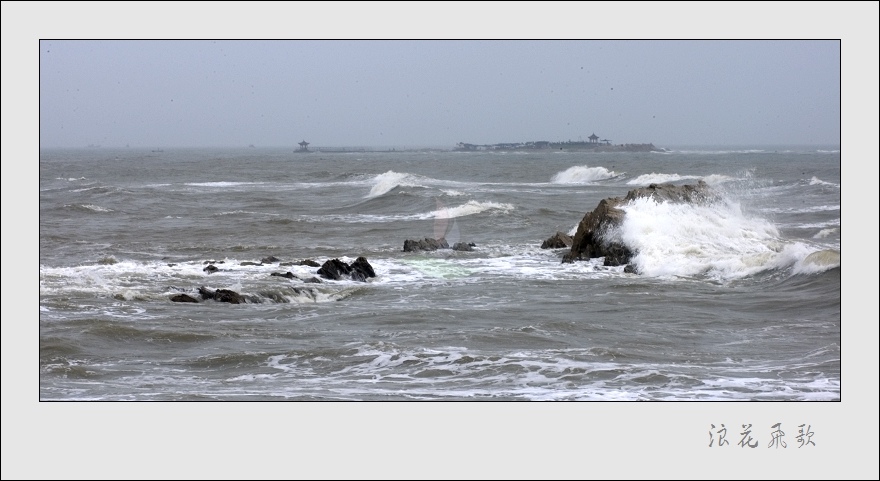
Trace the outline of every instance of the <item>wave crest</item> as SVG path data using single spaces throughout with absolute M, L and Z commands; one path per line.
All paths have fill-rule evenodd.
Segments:
M 399 186 L 403 186 L 414 187 L 421 186 L 418 181 L 418 177 L 412 174 L 406 173 L 401 173 L 390 171 L 378 175 L 371 180 L 374 184 L 370 191 L 366 196 L 367 198 L 376 197 L 384 194 Z
M 551 179 L 551 183 L 560 184 L 584 184 L 609 179 L 620 175 L 603 167 L 574 166 L 558 173 Z

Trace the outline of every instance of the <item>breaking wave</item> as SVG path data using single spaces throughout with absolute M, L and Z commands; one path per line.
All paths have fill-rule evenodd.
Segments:
M 551 183 L 560 184 L 585 184 L 617 177 L 620 174 L 602 167 L 574 166 L 558 173 L 551 179 Z

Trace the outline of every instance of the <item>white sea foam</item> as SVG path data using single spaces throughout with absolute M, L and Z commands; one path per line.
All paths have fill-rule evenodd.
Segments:
M 217 182 L 188 183 L 183 184 L 188 186 L 203 187 L 221 187 L 219 188 L 228 187 L 244 186 L 253 185 L 259 185 L 263 182 L 242 182 L 220 181 Z
M 686 175 L 672 174 L 652 173 L 641 175 L 627 182 L 628 185 L 648 185 L 654 183 L 660 184 L 665 183 L 672 183 L 689 180 L 699 179 L 711 185 L 716 185 L 735 180 L 733 177 L 719 174 L 714 174 L 706 176 Z
M 835 183 L 827 182 L 817 178 L 817 177 L 813 176 L 809 182 L 809 185 L 825 185 L 840 188 L 840 185 Z
M 748 216 L 741 211 L 739 204 L 728 201 L 705 205 L 697 205 L 665 202 L 659 203 L 647 198 L 633 200 L 623 208 L 627 213 L 620 228 L 610 233 L 611 237 L 622 241 L 637 253 L 632 260 L 642 274 L 655 277 L 704 275 L 717 279 L 726 280 L 744 277 L 766 270 L 790 267 L 801 261 L 811 253 L 808 247 L 799 244 L 784 245 L 775 226 L 765 219 Z
M 628 185 L 648 185 L 654 183 L 662 184 L 663 183 L 677 182 L 686 179 L 699 179 L 699 176 L 682 176 L 678 174 L 670 174 L 652 173 L 650 174 L 643 174 L 627 182 Z
M 113 210 L 109 208 L 104 207 L 92 204 L 82 204 L 81 207 L 85 208 L 92 211 L 99 212 L 113 212 Z
M 813 237 L 813 238 L 818 239 L 824 238 L 838 231 L 838 228 L 828 228 L 820 230 L 817 234 L 816 233 Z
M 814 206 L 791 208 L 792 207 L 786 208 L 772 207 L 763 209 L 764 212 L 779 213 L 812 213 L 817 212 L 840 211 L 840 205 L 818 205 Z
M 417 176 L 407 173 L 399 173 L 390 170 L 373 178 L 374 185 L 366 197 L 375 197 L 386 193 L 399 186 L 420 186 L 419 179 Z
M 472 215 L 491 210 L 501 211 L 506 213 L 514 209 L 513 205 L 508 203 L 482 202 L 471 200 L 465 204 L 454 207 L 446 208 L 441 208 L 428 213 L 415 216 L 416 219 L 450 219 Z
M 551 179 L 551 183 L 558 184 L 586 184 L 609 179 L 620 175 L 603 167 L 574 166 L 558 173 Z

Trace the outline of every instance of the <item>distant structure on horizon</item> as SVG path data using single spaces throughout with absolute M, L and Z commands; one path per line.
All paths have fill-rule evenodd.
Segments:
M 454 151 L 481 151 L 504 150 L 546 150 L 581 151 L 610 152 L 636 152 L 665 151 L 665 149 L 657 148 L 652 143 L 642 144 L 630 144 L 612 145 L 612 141 L 608 139 L 602 139 L 594 133 L 589 136 L 587 141 L 565 141 L 561 142 L 539 141 L 512 143 L 484 144 L 473 144 L 460 142 L 455 147 Z
M 307 152 L 309 151 L 308 148 L 309 143 L 303 140 L 303 141 L 298 144 L 300 146 L 299 151 L 302 152 Z

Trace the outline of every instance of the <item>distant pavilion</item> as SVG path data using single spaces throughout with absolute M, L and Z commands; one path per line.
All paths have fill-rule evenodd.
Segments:
M 303 141 L 298 144 L 300 147 L 299 151 L 308 151 L 307 145 L 308 147 L 309 143 L 303 140 Z
M 594 134 L 596 133 L 593 133 L 589 138 L 590 143 L 598 143 L 598 141 L 599 137 Z

